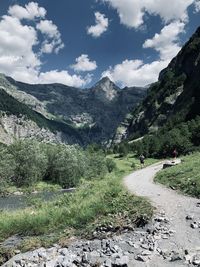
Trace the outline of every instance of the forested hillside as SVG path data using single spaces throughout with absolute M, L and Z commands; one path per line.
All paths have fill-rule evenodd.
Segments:
M 128 140 L 133 140 L 146 135 L 144 139 L 138 143 L 133 144 L 133 146 L 140 146 L 140 151 L 144 150 L 148 154 L 166 155 L 170 153 L 174 147 L 177 147 L 182 154 L 192 150 L 196 147 L 200 145 L 199 138 L 200 120 L 198 116 L 200 115 L 200 28 L 198 28 L 196 32 L 184 46 L 178 54 L 171 62 L 168 67 L 161 72 L 159 77 L 159 81 L 151 86 L 148 91 L 148 95 L 138 107 L 132 112 L 132 118 L 127 131 Z

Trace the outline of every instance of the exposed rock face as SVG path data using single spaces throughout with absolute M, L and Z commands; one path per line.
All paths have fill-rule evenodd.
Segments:
M 121 89 L 118 87 L 106 77 L 101 80 L 93 87 L 89 89 L 79 89 L 59 84 L 41 85 L 33 85 L 17 82 L 10 78 L 0 75 L 0 87 L 19 101 L 25 104 L 30 108 L 40 113 L 48 119 L 58 120 L 62 123 L 66 123 L 70 126 L 77 130 L 84 144 L 97 142 L 98 143 L 107 143 L 113 136 L 118 126 L 124 119 L 128 112 L 143 99 L 146 94 L 146 88 L 127 88 Z
M 39 140 L 44 140 L 47 142 L 53 142 L 60 143 L 64 141 L 63 137 L 61 132 L 56 132 L 54 133 L 48 129 L 42 128 L 41 128 L 33 121 L 25 119 L 25 117 L 18 117 L 15 115 L 10 115 L 2 114 L 0 118 L 0 142 L 7 144 L 11 144 L 14 140 L 18 139 L 33 138 Z
M 48 119 L 39 113 L 33 110 L 26 105 L 20 102 L 7 93 L 4 89 L 0 89 L 0 142 L 8 144 L 12 142 L 16 139 L 23 138 L 34 138 L 51 142 L 64 142 L 70 144 L 76 143 L 83 144 L 83 141 L 77 130 L 71 127 L 67 124 L 57 121 Z
M 101 101 L 102 102 L 108 102 L 116 100 L 118 97 L 118 93 L 120 90 L 116 85 L 109 80 L 110 79 L 106 77 L 101 79 L 91 90 L 95 97 Z
M 132 135 L 132 139 L 147 133 L 152 133 L 156 131 L 168 121 L 186 121 L 195 118 L 195 116 L 200 115 L 200 26 L 196 32 L 177 55 L 171 62 L 168 67 L 161 72 L 159 77 L 159 81 L 151 86 L 148 91 L 147 97 L 143 101 L 141 105 L 132 112 L 132 118 L 127 129 L 127 136 Z

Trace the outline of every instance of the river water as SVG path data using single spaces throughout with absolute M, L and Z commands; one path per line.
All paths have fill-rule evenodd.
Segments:
M 54 199 L 58 196 L 62 194 L 67 193 L 74 191 L 74 189 L 66 189 L 68 190 L 63 190 L 55 192 L 42 192 L 34 194 L 24 195 L 12 195 L 5 197 L 0 197 L 0 210 L 14 210 L 26 208 L 29 204 L 27 203 L 29 202 L 28 199 L 36 199 L 38 198 L 44 201 L 50 201 Z

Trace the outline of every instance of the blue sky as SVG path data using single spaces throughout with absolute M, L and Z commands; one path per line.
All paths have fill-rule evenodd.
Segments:
M 52 83 L 56 82 L 78 87 L 88 87 L 95 83 L 103 76 L 107 76 L 121 86 L 143 86 L 157 80 L 158 74 L 176 54 L 200 24 L 200 0 L 194 0 L 78 0 L 61 0 L 57 1 L 41 0 L 36 1 L 16 0 L 1 0 L 0 7 L 0 71 L 20 81 L 31 83 Z

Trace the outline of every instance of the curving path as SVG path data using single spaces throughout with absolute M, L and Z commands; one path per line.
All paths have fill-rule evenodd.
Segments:
M 197 204 L 200 200 L 182 195 L 161 185 L 153 183 L 153 179 L 156 173 L 162 169 L 163 162 L 161 162 L 137 171 L 124 178 L 124 183 L 128 190 L 133 193 L 139 196 L 147 197 L 151 201 L 158 211 L 164 210 L 166 215 L 169 219 L 171 224 L 171 228 L 176 231 L 172 240 L 163 240 L 161 246 L 167 249 L 179 249 L 200 250 L 200 234 L 199 229 L 192 229 L 190 225 L 192 221 L 187 221 L 186 218 L 187 215 L 193 215 L 196 221 L 200 222 L 200 207 L 197 207 Z

